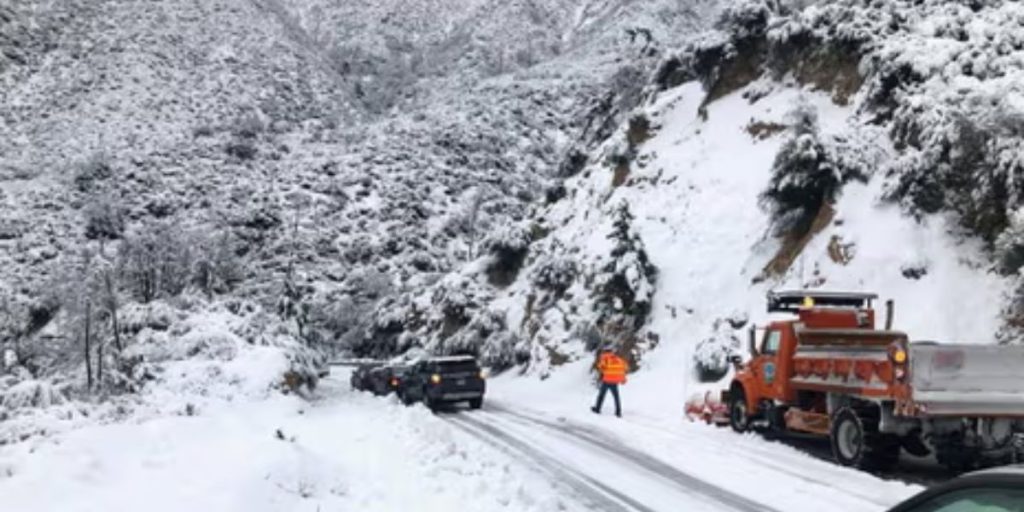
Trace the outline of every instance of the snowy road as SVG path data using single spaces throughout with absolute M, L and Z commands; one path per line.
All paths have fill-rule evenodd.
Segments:
M 676 509 L 685 502 L 687 510 L 702 511 L 731 510 L 747 512 L 776 510 L 700 480 L 680 471 L 657 459 L 634 450 L 596 431 L 566 423 L 555 423 L 534 416 L 517 413 L 503 407 L 492 407 L 491 411 L 468 414 L 454 414 L 449 419 L 471 434 L 496 445 L 564 482 L 586 503 L 597 510 L 651 512 Z
M 898 500 L 886 496 L 885 488 L 891 484 L 837 467 L 831 473 L 818 471 L 815 463 L 787 465 L 785 458 L 771 456 L 777 446 L 768 445 L 759 450 L 743 449 L 716 459 L 705 459 L 704 472 L 687 471 L 666 459 L 631 445 L 629 441 L 607 430 L 563 417 L 552 417 L 536 411 L 523 411 L 510 404 L 492 401 L 482 411 L 445 412 L 442 417 L 476 438 L 483 440 L 563 484 L 579 501 L 596 510 L 650 512 L 678 510 L 684 503 L 687 510 L 704 511 L 851 510 L 884 510 Z M 733 466 L 743 476 L 732 480 L 732 485 L 722 485 L 704 478 L 705 474 L 714 474 L 716 466 Z M 652 438 L 650 428 L 627 423 L 626 429 L 634 436 Z M 677 450 L 684 453 L 694 443 L 692 439 L 678 442 Z

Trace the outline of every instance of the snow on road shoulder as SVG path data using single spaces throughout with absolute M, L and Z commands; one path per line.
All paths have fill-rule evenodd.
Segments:
M 369 510 L 380 511 L 449 510 L 472 505 L 476 511 L 531 511 L 578 510 L 559 496 L 553 486 L 498 451 L 461 432 L 422 407 L 406 408 L 394 401 L 349 391 L 335 379 L 321 390 L 323 400 L 313 405 L 291 397 L 278 396 L 262 401 L 232 404 L 197 415 L 161 418 L 140 423 L 86 427 L 67 433 L 0 448 L 0 490 L 5 510 L 58 511 L 154 511 L 205 510 L 254 512 L 263 511 Z

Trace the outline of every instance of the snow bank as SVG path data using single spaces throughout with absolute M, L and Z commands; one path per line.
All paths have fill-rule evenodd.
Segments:
M 164 415 L 200 415 L 230 402 L 258 402 L 282 393 L 307 392 L 315 386 L 324 358 L 294 338 L 285 326 L 267 317 L 257 305 L 239 301 L 193 304 L 187 311 L 164 304 L 145 308 L 130 307 L 125 337 L 126 347 L 120 359 L 122 366 L 108 369 L 103 385 L 93 393 L 86 393 L 84 369 L 46 381 L 9 376 L 0 381 L 0 444 L 23 440 L 33 435 L 51 434 L 92 424 L 143 420 Z M 141 328 L 135 335 L 128 335 L 135 328 Z M 150 313 L 135 314 L 144 309 Z
M 407 408 L 394 401 L 348 391 L 343 376 L 326 383 L 314 407 L 294 397 L 279 396 L 257 403 L 236 403 L 201 416 L 162 417 L 141 423 L 84 428 L 64 435 L 0 448 L 0 494 L 10 510 L 57 511 L 129 510 L 176 511 L 185 509 L 253 512 L 266 511 L 367 510 L 382 511 L 459 509 L 469 505 L 484 512 L 527 512 L 583 510 L 558 495 L 552 485 L 500 452 L 456 430 L 451 424 L 420 406 Z

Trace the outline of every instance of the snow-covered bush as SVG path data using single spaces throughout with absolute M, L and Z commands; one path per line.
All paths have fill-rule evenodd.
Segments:
M 741 330 L 747 325 L 747 318 L 745 314 L 735 313 L 729 317 L 715 320 L 712 327 L 712 334 L 698 343 L 694 349 L 693 362 L 697 379 L 701 382 L 709 383 L 718 381 L 725 377 L 729 370 L 729 357 L 741 353 L 744 334 Z
M 67 390 L 55 386 L 49 382 L 29 379 L 17 383 L 0 391 L 0 407 L 10 410 L 33 407 L 45 408 L 54 405 L 60 405 L 67 401 Z
M 579 275 L 579 265 L 572 257 L 550 252 L 539 255 L 530 273 L 530 282 L 539 289 L 550 292 L 557 296 L 563 294 L 573 283 Z
M 82 211 L 85 222 L 85 238 L 92 240 L 116 240 L 121 238 L 125 229 L 125 213 L 123 207 L 113 197 L 106 195 L 92 196 Z
M 762 199 L 770 208 L 779 232 L 805 232 L 824 204 L 834 201 L 844 183 L 852 179 L 865 179 L 864 169 L 851 165 L 850 159 L 844 161 L 839 154 L 859 152 L 860 148 L 849 148 L 819 134 L 816 109 L 805 102 L 799 102 L 789 116 L 792 135 L 782 146 L 773 163 L 771 179 L 767 188 L 762 194 Z
M 531 241 L 530 231 L 522 225 L 512 225 L 499 228 L 486 236 L 481 243 L 481 250 L 488 255 L 486 269 L 490 283 L 496 286 L 506 286 L 515 280 L 525 260 Z
M 73 181 L 78 191 L 85 193 L 95 192 L 98 189 L 105 188 L 115 175 L 110 156 L 101 152 L 97 152 L 86 159 L 78 163 L 73 171 Z
M 1019 208 L 1011 214 L 1008 228 L 997 237 L 995 244 L 995 253 L 1002 271 L 1006 273 L 1015 273 L 1024 266 L 1024 208 Z

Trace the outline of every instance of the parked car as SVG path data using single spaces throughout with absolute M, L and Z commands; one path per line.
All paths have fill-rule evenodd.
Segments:
M 375 395 L 385 396 L 393 392 L 397 392 L 408 368 L 403 365 L 387 365 L 372 369 L 369 374 L 370 388 Z
M 478 409 L 482 406 L 486 387 L 484 375 L 476 359 L 471 356 L 432 357 L 419 361 L 410 368 L 399 393 L 406 405 L 421 401 L 433 411 L 443 405 L 467 402 L 470 408 Z
M 350 379 L 351 389 L 359 391 L 365 391 L 371 389 L 370 372 L 377 366 L 373 365 L 360 365 L 353 370 Z
M 1024 512 L 1024 464 L 990 469 L 967 474 L 926 490 L 893 507 L 889 512 L 971 512 L 975 511 L 994 512 Z

